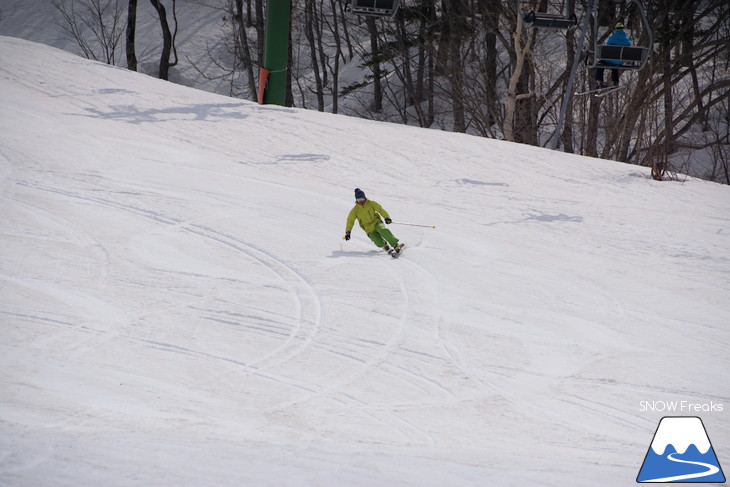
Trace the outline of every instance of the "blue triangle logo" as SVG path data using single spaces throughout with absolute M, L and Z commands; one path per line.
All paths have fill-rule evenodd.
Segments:
M 710 441 L 703 423 L 699 417 L 668 417 L 661 418 L 636 480 L 639 483 L 670 483 L 674 482 L 693 483 L 724 483 L 726 479 Z

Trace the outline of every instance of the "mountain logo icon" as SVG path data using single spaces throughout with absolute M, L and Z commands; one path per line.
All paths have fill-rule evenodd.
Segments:
M 677 482 L 700 483 L 724 483 L 726 479 L 722 470 L 703 423 L 699 417 L 663 417 L 660 421 L 636 480 L 639 483 L 664 483 Z

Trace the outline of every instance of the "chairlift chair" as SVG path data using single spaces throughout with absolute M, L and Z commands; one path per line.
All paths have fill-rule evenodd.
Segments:
M 631 0 L 636 6 L 641 18 L 642 29 L 647 33 L 648 42 L 648 46 L 630 46 L 598 45 L 597 21 L 594 17 L 594 37 L 595 41 L 594 52 L 594 60 L 592 65 L 588 66 L 590 68 L 608 68 L 622 70 L 640 70 L 645 66 L 648 60 L 650 50 L 653 45 L 653 35 L 649 25 L 643 5 L 639 0 Z M 622 64 L 614 64 L 609 61 L 620 62 Z
M 349 7 L 347 10 L 351 13 L 362 16 L 381 17 L 390 17 L 394 16 L 398 9 L 400 4 L 400 0 L 351 0 L 348 5 Z
M 598 45 L 596 48 L 595 60 L 591 68 L 598 68 L 600 67 L 623 70 L 639 70 L 643 68 L 648 60 L 649 47 L 632 46 Z M 622 62 L 622 64 L 614 64 L 606 61 Z
M 575 13 L 568 17 L 566 17 L 560 14 L 540 13 L 533 11 L 522 14 L 522 19 L 525 25 L 529 28 L 538 28 L 562 30 L 570 29 L 577 26 L 577 18 Z

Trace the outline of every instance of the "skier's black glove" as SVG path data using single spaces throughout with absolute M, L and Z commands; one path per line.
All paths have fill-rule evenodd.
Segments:
M 349 241 L 351 237 L 351 232 L 349 231 L 347 231 L 345 235 L 344 239 Z
M 389 218 L 385 218 L 385 223 L 388 224 L 392 223 L 392 220 Z

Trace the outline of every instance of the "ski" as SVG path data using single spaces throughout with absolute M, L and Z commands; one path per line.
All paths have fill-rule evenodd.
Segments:
M 606 88 L 596 88 L 598 89 L 594 89 L 582 92 L 576 92 L 575 91 L 574 96 L 582 96 L 596 93 L 608 89 Z
M 620 90 L 626 87 L 624 86 L 626 85 L 619 85 L 621 86 L 613 87 L 609 88 L 602 92 L 598 93 L 597 92 L 594 96 L 597 98 L 601 98 L 606 96 L 612 93 Z
M 396 247 L 389 252 L 392 258 L 396 259 L 397 258 L 401 255 L 402 251 L 405 246 L 405 244 L 399 243 Z
M 587 95 L 591 94 L 597 97 L 602 97 L 615 91 L 625 88 L 625 85 L 622 85 L 614 87 L 614 86 L 595 89 L 583 92 L 575 93 L 574 96 L 580 96 Z

